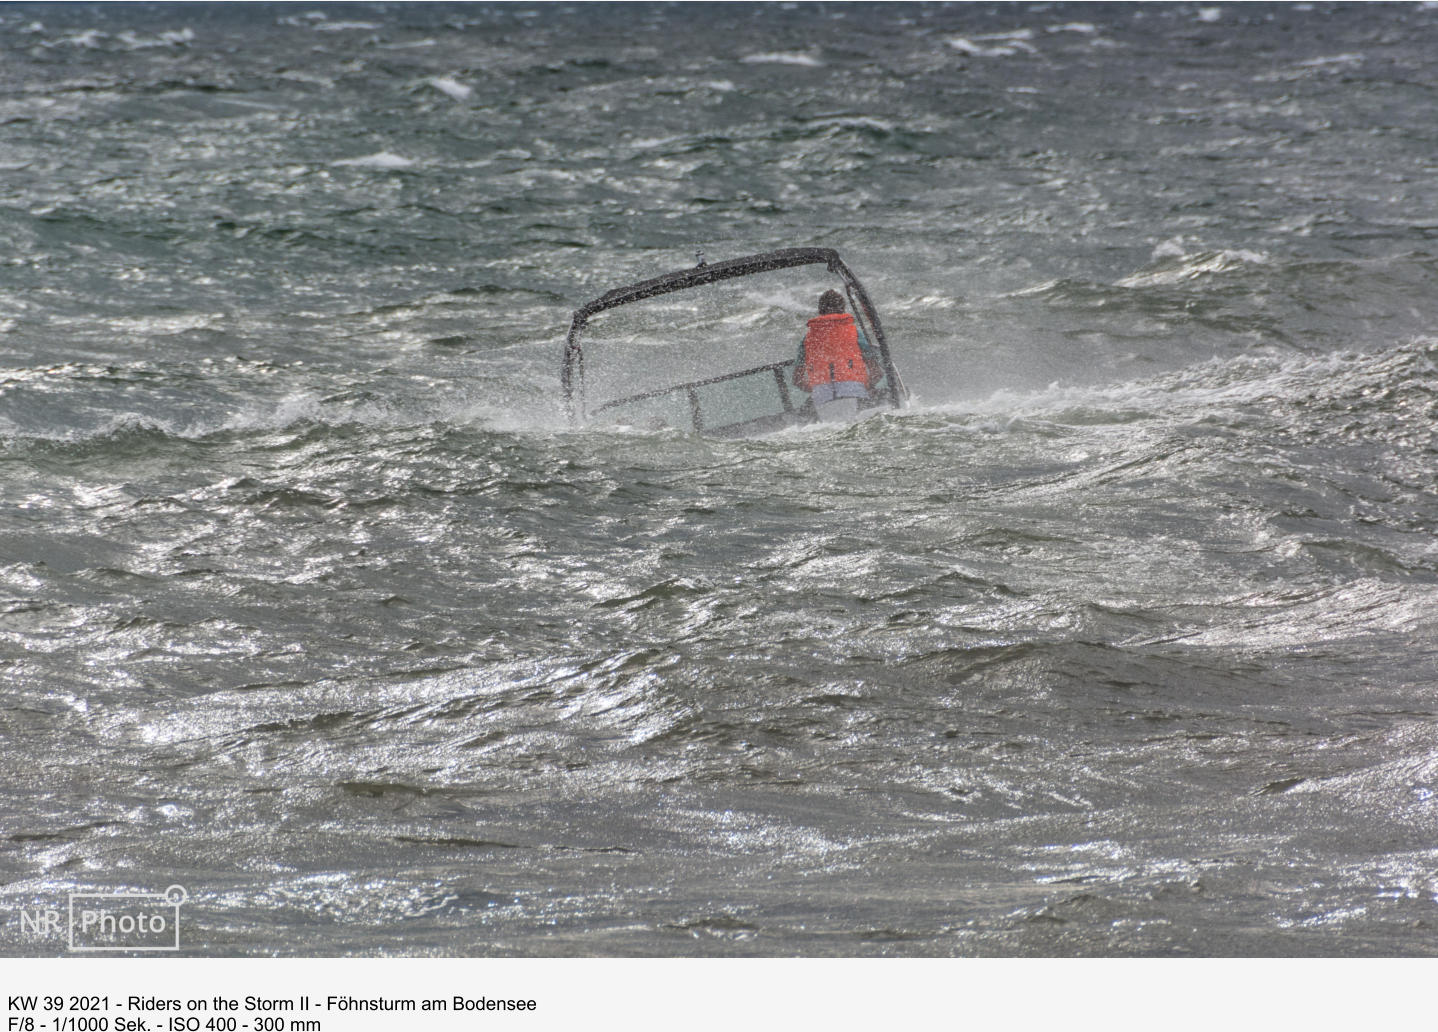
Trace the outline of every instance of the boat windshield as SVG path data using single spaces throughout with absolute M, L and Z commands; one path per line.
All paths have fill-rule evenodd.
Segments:
M 845 290 L 843 281 L 820 264 L 766 271 L 647 298 L 603 311 L 590 318 L 584 333 L 584 377 L 589 419 L 652 428 L 670 426 L 719 434 L 763 432 L 799 421 L 807 396 L 792 385 L 792 367 L 809 318 L 815 316 L 818 297 L 826 289 Z

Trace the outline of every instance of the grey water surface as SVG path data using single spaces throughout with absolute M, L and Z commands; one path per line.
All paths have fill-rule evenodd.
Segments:
M 1438 118 L 1438 11 L 1433 4 L 319 5 L 18 4 L 0 7 L 0 688 L 0 953 L 53 956 L 64 942 L 25 933 L 13 915 L 84 893 L 186 887 L 182 951 L 196 955 L 1438 955 Z M 914 404 L 858 423 L 727 442 L 671 430 L 569 429 L 558 401 L 559 356 L 570 310 L 609 288 L 692 264 L 786 246 L 838 247 L 877 302 Z

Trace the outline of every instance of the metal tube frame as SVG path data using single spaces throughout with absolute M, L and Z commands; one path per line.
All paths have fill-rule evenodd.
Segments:
M 823 264 L 843 281 L 851 302 L 872 333 L 868 334 L 878 350 L 885 375 L 886 393 L 890 407 L 901 408 L 907 394 L 895 369 L 878 315 L 862 284 L 832 248 L 787 248 L 681 270 L 610 291 L 574 311 L 566 341 L 560 378 L 570 425 L 588 418 L 584 386 L 582 336 L 589 319 L 604 310 L 673 292 L 757 273 L 813 264 Z M 614 400 L 595 409 L 596 414 L 611 405 L 688 388 L 696 430 L 703 431 L 693 388 L 769 368 L 762 366 L 739 373 Z M 781 375 L 775 368 L 787 412 L 794 411 Z

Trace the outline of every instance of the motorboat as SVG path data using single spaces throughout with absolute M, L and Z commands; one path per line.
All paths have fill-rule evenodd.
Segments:
M 564 349 L 560 384 L 571 425 L 620 425 L 651 429 L 676 428 L 721 437 L 757 436 L 825 418 L 823 410 L 846 411 L 849 419 L 904 406 L 908 394 L 895 367 L 878 313 L 862 284 L 834 249 L 800 246 L 709 263 L 699 254 L 698 265 L 610 290 L 574 311 Z M 807 320 L 815 315 L 815 299 L 826 295 L 842 305 L 858 330 L 869 378 L 865 392 L 846 406 L 816 403 L 797 371 Z

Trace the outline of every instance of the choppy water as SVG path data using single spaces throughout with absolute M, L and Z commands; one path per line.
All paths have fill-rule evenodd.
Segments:
M 1438 12 L 1433 5 L 1040 6 L 7 6 L 0 9 L 0 734 L 0 894 L 8 908 L 62 905 L 66 892 L 186 885 L 185 947 L 195 954 L 1050 955 L 1438 954 L 1438 439 L 1438 122 Z M 710 259 L 793 245 L 837 246 L 875 296 L 916 405 L 854 426 L 725 443 L 673 432 L 569 431 L 556 404 L 559 349 L 570 309 L 614 285 Z M 4 953 L 60 953 L 6 920 Z

